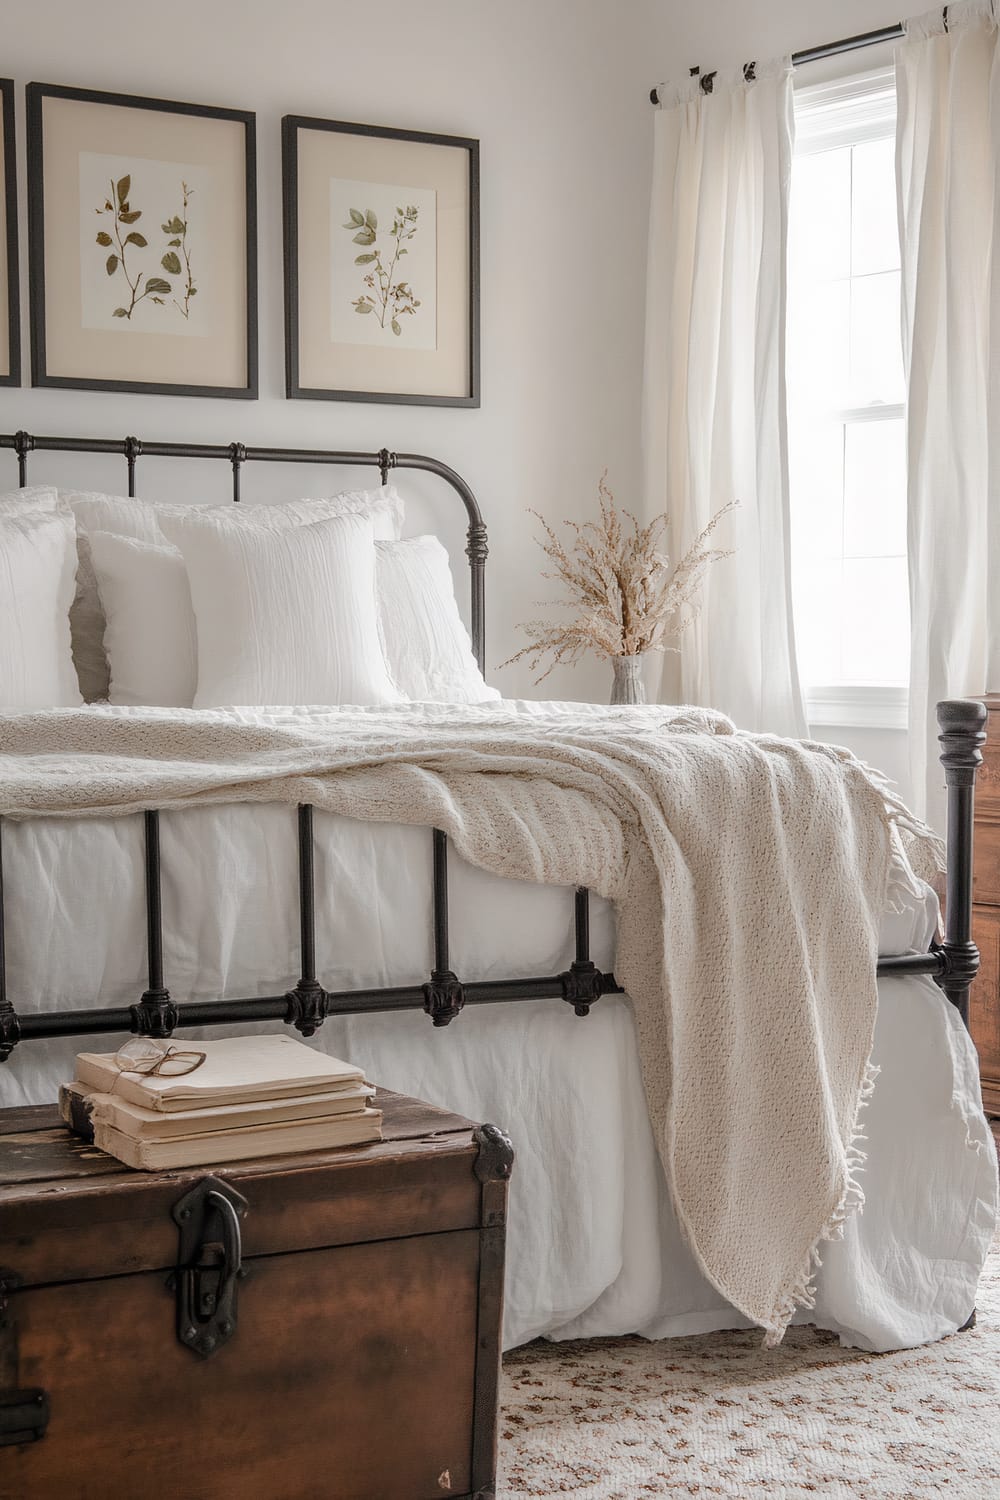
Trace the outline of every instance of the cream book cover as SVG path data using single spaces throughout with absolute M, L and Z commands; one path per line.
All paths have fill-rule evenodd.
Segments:
M 363 1113 L 320 1120 L 293 1121 L 278 1125 L 256 1126 L 234 1131 L 219 1131 L 167 1140 L 139 1140 L 95 1119 L 93 1144 L 132 1168 L 150 1170 L 238 1161 L 305 1151 L 329 1149 L 381 1140 L 381 1110 L 367 1109 Z
M 92 1093 L 88 1098 L 92 1121 L 109 1125 L 137 1139 L 174 1139 L 185 1136 L 304 1120 L 318 1120 L 362 1113 L 375 1096 L 374 1088 L 365 1083 L 340 1090 L 243 1103 L 219 1105 L 209 1108 L 170 1111 L 147 1109 L 115 1094 Z
M 153 1110 L 170 1112 L 316 1093 L 354 1086 L 365 1082 L 362 1070 L 344 1061 L 324 1055 L 289 1036 L 247 1036 L 214 1041 L 174 1042 L 179 1051 L 205 1053 L 205 1060 L 194 1070 L 181 1075 L 162 1074 L 150 1076 L 120 1067 L 115 1054 L 80 1053 L 76 1059 L 76 1081 L 103 1093 L 113 1092 L 119 1098 Z

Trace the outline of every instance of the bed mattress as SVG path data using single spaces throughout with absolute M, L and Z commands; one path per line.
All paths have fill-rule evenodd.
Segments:
M 376 1082 L 504 1126 L 517 1147 L 510 1215 L 505 1342 L 639 1332 L 654 1337 L 740 1326 L 743 1321 L 702 1278 L 681 1238 L 648 1121 L 628 998 L 608 995 L 581 1021 L 560 1001 L 469 1008 L 445 1031 L 415 1012 L 327 1020 L 316 1044 L 362 1065 Z M 928 978 L 881 980 L 874 1062 L 883 1069 L 867 1112 L 866 1206 L 838 1242 L 824 1246 L 816 1308 L 799 1315 L 862 1347 L 886 1350 L 939 1338 L 966 1320 L 996 1219 L 997 1165 L 980 1101 L 974 1050 L 954 1011 Z M 5 830 L 8 991 L 18 1009 L 89 1007 L 132 1003 L 146 987 L 142 819 L 10 823 Z M 175 1001 L 278 993 L 298 975 L 297 855 L 295 810 L 281 806 L 214 806 L 161 815 L 165 979 Z M 315 815 L 318 973 L 328 989 L 421 983 L 432 969 L 431 835 L 425 831 Z M 464 980 L 555 974 L 572 958 L 573 891 L 499 880 L 451 856 L 451 965 Z M 83 1040 L 22 1044 L 0 1070 L 0 1105 L 52 1101 Z M 936 899 L 928 888 L 883 916 L 880 948 L 884 954 L 926 949 L 936 922 Z M 614 968 L 614 917 L 605 902 L 592 900 L 592 957 L 604 969 Z

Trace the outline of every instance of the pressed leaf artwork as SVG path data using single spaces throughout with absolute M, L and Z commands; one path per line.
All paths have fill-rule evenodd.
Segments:
M 197 204 L 211 200 L 205 170 L 143 159 L 126 164 L 127 158 L 102 157 L 81 152 L 81 214 L 89 213 L 83 193 L 86 186 L 97 225 L 90 219 L 89 252 L 81 245 L 81 312 L 84 327 L 140 328 L 146 332 L 205 335 L 209 331 L 204 316 L 192 324 L 192 313 L 203 279 L 199 268 L 204 265 L 207 229 Z M 98 199 L 94 202 L 95 170 L 99 163 L 105 168 Z M 100 282 L 93 276 L 94 258 L 100 267 Z M 197 191 L 191 178 L 200 180 Z
M 436 348 L 436 195 L 433 191 L 334 179 L 331 183 L 331 331 L 334 342 L 359 343 L 384 347 Z
M 130 208 L 131 175 L 127 175 L 109 183 L 109 195 L 96 211 L 99 216 L 110 216 L 112 232 L 102 229 L 97 232 L 96 244 L 103 249 L 114 244 L 116 250 L 107 256 L 105 264 L 106 275 L 124 280 L 127 291 L 113 311 L 113 317 L 131 319 L 136 306 L 149 296 L 162 305 L 162 291 L 170 291 L 170 284 L 157 277 L 144 276 L 141 266 L 136 267 L 136 252 L 148 247 L 148 242 L 142 232 L 128 228 L 142 218 L 142 210 Z
M 190 318 L 191 300 L 198 292 L 194 280 L 188 237 L 188 208 L 193 191 L 186 182 L 182 182 L 182 215 L 175 215 L 161 226 L 164 233 L 169 236 L 167 243 L 168 247 L 161 259 L 161 267 L 174 277 L 184 275 L 181 300 L 174 299 L 174 305 L 186 320 Z
M 378 217 L 372 209 L 359 210 L 353 207 L 349 210 L 350 218 L 342 227 L 353 232 L 353 244 L 374 247 L 355 256 L 355 265 L 363 268 L 364 292 L 352 302 L 357 314 L 374 315 L 383 330 L 387 325 L 397 338 L 403 333 L 400 318 L 413 317 L 421 304 L 409 283 L 401 274 L 400 260 L 409 254 L 409 243 L 417 235 L 419 210 L 414 204 L 396 209 L 385 250 L 378 243 Z

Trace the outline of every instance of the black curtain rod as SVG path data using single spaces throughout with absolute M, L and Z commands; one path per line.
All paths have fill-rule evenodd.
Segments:
M 793 53 L 791 60 L 794 67 L 902 38 L 906 34 L 902 22 L 893 25 L 803 50 Z M 702 86 L 705 92 L 711 92 L 715 73 L 702 74 Z M 753 79 L 755 63 L 747 63 L 744 68 L 744 76 Z M 653 105 L 660 104 L 658 90 L 655 86 L 650 92 L 650 100 Z M 692 68 L 692 76 L 701 75 L 701 68 Z

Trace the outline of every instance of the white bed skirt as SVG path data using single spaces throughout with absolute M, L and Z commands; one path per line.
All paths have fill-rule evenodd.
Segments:
M 469 1008 L 447 1029 L 435 1030 L 421 1013 L 327 1020 L 316 1044 L 363 1065 L 375 1082 L 504 1126 L 517 1150 L 510 1211 L 505 1342 L 508 1348 L 538 1335 L 566 1338 L 639 1332 L 653 1338 L 746 1325 L 701 1276 L 679 1234 L 647 1118 L 629 1002 L 609 995 L 582 1021 L 558 1000 Z M 953 1331 L 968 1318 L 997 1217 L 997 1160 L 981 1106 L 974 1050 L 953 1009 L 928 978 L 882 980 L 874 1060 L 883 1069 L 864 1120 L 869 1138 L 865 1213 L 849 1223 L 843 1240 L 824 1247 L 816 1309 L 800 1316 L 863 1348 L 914 1346 Z M 20 1010 L 129 1004 L 145 989 L 142 824 L 131 818 L 8 825 L 5 835 L 9 996 Z M 257 806 L 200 808 L 161 817 L 166 983 L 177 1001 L 283 992 L 298 976 L 295 810 Z M 316 814 L 317 942 L 319 975 L 329 989 L 422 982 L 431 971 L 431 843 L 427 830 L 363 824 Z M 556 974 L 572 957 L 572 892 L 496 880 L 452 858 L 452 965 L 465 980 Z M 21 1044 L 0 1071 L 0 1105 L 52 1101 L 82 1047 L 116 1045 L 106 1039 Z M 937 905 L 931 892 L 883 921 L 883 954 L 928 947 Z M 592 914 L 593 958 L 612 968 L 613 915 L 595 899 Z

